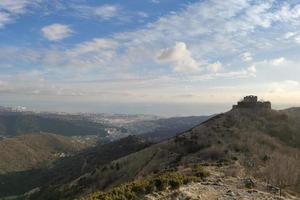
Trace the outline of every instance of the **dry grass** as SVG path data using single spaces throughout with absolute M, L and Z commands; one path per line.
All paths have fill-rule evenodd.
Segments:
M 21 171 L 39 167 L 50 164 L 53 161 L 59 158 L 60 153 L 74 153 L 86 147 L 86 145 L 67 137 L 51 134 L 44 134 L 30 134 L 21 136 L 14 138 L 10 138 L 4 139 L 0 141 L 0 172 L 4 173 L 17 171 Z

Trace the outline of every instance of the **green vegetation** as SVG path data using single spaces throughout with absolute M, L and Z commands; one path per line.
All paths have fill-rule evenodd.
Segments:
M 287 111 L 278 111 L 234 110 L 227 113 L 216 116 L 202 124 L 171 139 L 152 145 L 137 140 L 133 137 L 118 141 L 105 145 L 101 145 L 57 163 L 47 174 L 43 180 L 41 190 L 30 196 L 30 199 L 75 199 L 84 195 L 93 193 L 97 191 L 109 191 L 107 192 L 99 192 L 95 195 L 91 196 L 100 199 L 136 198 L 151 192 L 175 189 L 188 182 L 185 177 L 192 177 L 196 180 L 207 176 L 202 167 L 198 166 L 191 167 L 191 174 L 182 174 L 180 169 L 195 163 L 213 165 L 219 167 L 223 166 L 227 163 L 239 163 L 247 176 L 257 178 L 267 178 L 275 182 L 274 173 L 267 177 L 268 170 L 268 165 L 272 162 L 274 153 L 278 153 L 279 157 L 299 154 L 300 124 L 300 119 L 294 114 Z M 161 174 L 169 168 L 180 170 L 169 173 L 167 178 Z M 292 189 L 300 187 L 298 178 Z M 146 177 L 152 173 L 151 177 L 140 179 L 142 177 Z
M 191 174 L 187 175 L 176 171 L 165 171 L 158 174 L 146 177 L 132 182 L 126 183 L 114 188 L 107 192 L 97 192 L 81 200 L 129 200 L 127 199 L 135 200 L 139 200 L 143 196 L 150 193 L 154 192 L 170 190 L 174 190 L 178 189 L 181 185 L 187 184 L 191 182 L 196 182 L 201 180 L 210 174 L 204 170 L 202 166 L 197 165 L 196 164 Z
M 42 176 L 42 183 L 47 187 L 41 187 L 41 191 L 31 196 L 31 199 L 54 199 L 52 200 L 61 199 L 73 199 L 85 191 L 85 189 L 92 188 L 97 184 L 97 188 L 106 189 L 109 185 L 115 181 L 120 181 L 122 175 L 124 175 L 124 180 L 128 181 L 127 176 L 130 172 L 130 167 L 124 165 L 126 164 L 116 161 L 118 159 L 147 147 L 152 144 L 138 137 L 130 136 L 107 144 L 97 146 L 86 150 L 74 156 L 66 158 L 57 162 L 55 166 Z M 134 169 L 132 173 L 137 172 Z M 100 175 L 105 178 L 99 178 Z
M 173 138 L 149 147 L 126 156 L 115 159 L 110 163 L 98 165 L 97 169 L 92 173 L 87 174 L 79 179 L 75 179 L 72 175 L 73 179 L 69 179 L 62 185 L 58 183 L 52 190 L 53 185 L 47 189 L 40 192 L 52 196 L 55 192 L 60 194 L 59 198 L 64 199 L 70 199 L 75 198 L 82 194 L 94 192 L 96 188 L 102 191 L 106 191 L 136 178 L 137 174 L 143 176 L 161 171 L 170 168 L 174 168 L 188 164 L 195 163 L 215 163 L 221 166 L 226 162 L 237 160 L 244 166 L 249 173 L 257 173 L 266 162 L 263 158 L 270 155 L 273 151 L 280 151 L 285 148 L 286 152 L 282 152 L 282 156 L 291 153 L 289 149 L 293 146 L 290 142 L 281 140 L 280 137 L 274 136 L 269 133 L 266 128 L 269 124 L 274 124 L 283 118 L 281 113 L 276 111 L 256 112 L 249 110 L 243 111 L 233 111 L 217 116 L 203 124 Z M 165 182 L 157 182 L 157 188 L 165 189 Z M 281 122 L 285 126 L 288 124 L 294 125 L 291 120 Z M 203 176 L 203 174 L 194 172 L 194 176 Z M 39 196 L 34 199 L 40 199 L 45 196 Z M 276 120 L 270 122 L 271 118 Z M 73 173 L 80 171 L 80 168 Z M 291 134 L 297 133 L 293 131 Z
M 80 142 L 71 138 L 53 134 L 39 133 L 41 134 L 29 134 L 20 136 L 13 138 L 7 138 L 0 141 L 0 174 L 3 173 L 18 171 L 22 171 L 45 166 L 49 165 L 53 161 L 57 160 L 61 155 L 65 155 L 72 154 L 88 146 L 88 144 Z
M 45 181 L 41 178 L 47 174 L 46 168 L 52 166 L 62 155 L 69 156 L 74 154 L 89 146 L 89 143 L 83 143 L 77 140 L 75 140 L 69 137 L 65 137 L 60 135 L 40 133 L 41 134 L 29 134 L 20 136 L 13 138 L 7 138 L 0 141 L 0 197 L 14 195 L 19 195 L 32 189 L 44 182 Z
M 249 132 L 249 131 L 266 133 L 272 137 L 276 138 L 285 143 L 289 146 L 295 147 L 300 149 L 300 133 L 299 135 L 300 127 L 300 111 L 298 110 L 272 111 L 274 110 L 268 111 L 255 112 L 244 110 L 246 111 L 242 111 L 236 110 L 237 111 L 230 112 L 227 118 L 229 118 L 228 121 L 232 121 L 231 127 L 234 126 L 239 128 L 240 130 Z
M 210 175 L 209 172 L 204 169 L 202 165 L 196 165 L 198 164 L 194 165 L 193 170 L 193 174 L 197 177 L 204 178 L 209 176 Z
M 74 116 L 74 117 L 49 116 L 39 114 L 32 114 L 12 113 L 6 114 L 0 113 L 0 135 L 14 136 L 19 135 L 31 133 L 47 132 L 66 136 L 85 135 L 95 135 L 106 136 L 106 133 L 104 125 L 80 118 Z

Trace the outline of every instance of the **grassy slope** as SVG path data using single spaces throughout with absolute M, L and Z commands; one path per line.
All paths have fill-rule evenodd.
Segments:
M 36 114 L 9 113 L 0 113 L 0 135 L 14 136 L 29 133 L 48 132 L 67 136 L 80 135 L 99 135 L 104 136 L 106 135 L 105 128 L 103 125 L 86 120 L 82 119 L 63 118 L 55 117 L 50 117 L 42 115 Z
M 20 136 L 13 138 L 9 138 L 0 140 L 0 173 L 19 171 L 23 171 L 43 165 L 48 164 L 52 161 L 58 158 L 58 153 L 73 153 L 77 151 L 86 147 L 86 145 L 75 140 L 70 138 L 58 135 L 41 133 L 42 134 L 29 134 Z
M 81 150 L 88 147 L 90 144 L 81 142 L 68 137 L 52 134 L 38 133 L 40 134 L 29 134 L 7 139 L 0 140 L 0 198 L 4 196 L 9 196 L 15 194 L 21 194 L 41 184 L 43 180 L 41 178 L 43 174 L 47 174 L 45 167 L 49 167 L 54 161 L 58 160 L 61 153 L 72 154 L 76 153 Z
M 238 160 L 247 167 L 246 164 L 250 162 L 252 171 L 256 171 L 259 167 L 263 165 L 263 157 L 272 155 L 275 151 L 283 156 L 295 153 L 299 153 L 300 145 L 300 125 L 298 117 L 293 113 L 286 111 L 271 111 L 257 112 L 249 111 L 231 111 L 227 113 L 216 116 L 202 124 L 178 136 L 124 157 L 116 159 L 109 163 L 98 166 L 92 173 L 87 173 L 80 177 L 62 186 L 55 189 L 55 196 L 52 196 L 53 190 L 46 190 L 42 199 L 54 199 L 58 197 L 62 198 L 71 199 L 79 195 L 84 195 L 96 190 L 105 190 L 136 178 L 141 177 L 166 169 L 193 163 L 201 163 L 211 161 Z
M 190 117 L 176 117 L 164 119 L 160 119 L 154 122 L 155 123 L 157 127 L 153 130 L 149 132 L 142 135 L 142 137 L 147 139 L 148 140 L 156 142 L 160 142 L 161 141 L 172 137 L 178 134 L 188 130 L 193 127 L 196 126 L 212 117 L 213 116 L 192 116 Z
M 46 170 L 38 170 L 24 173 L 20 174 L 11 174 L 2 178 L 4 179 L 11 180 L 15 187 L 13 188 L 22 188 L 16 192 L 16 191 L 11 190 L 7 187 L 0 186 L 0 195 L 5 191 L 5 195 L 2 196 L 21 194 L 38 186 L 45 185 L 51 185 L 53 186 L 41 189 L 43 193 L 51 194 L 56 200 L 56 190 L 58 190 L 59 186 L 63 187 L 65 184 L 67 185 L 71 182 L 77 179 L 81 182 L 85 180 L 79 177 L 83 177 L 87 174 L 91 173 L 95 173 L 98 166 L 102 166 L 108 164 L 112 161 L 129 154 L 137 151 L 150 145 L 149 143 L 142 139 L 132 136 L 128 137 L 108 144 L 101 145 L 91 148 L 87 149 L 72 157 L 70 157 L 59 160 L 53 168 Z M 28 174 L 30 174 L 32 178 L 27 179 L 28 187 L 23 187 L 15 182 L 18 178 L 22 180 L 26 177 L 30 177 Z M 37 194 L 36 199 L 47 199 L 44 195 L 38 196 Z M 72 187 L 70 190 L 73 193 Z

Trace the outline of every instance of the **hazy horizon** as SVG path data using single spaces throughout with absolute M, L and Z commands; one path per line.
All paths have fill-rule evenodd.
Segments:
M 79 102 L 75 103 L 65 102 L 56 102 L 51 104 L 40 102 L 36 102 L 32 104 L 32 102 L 24 102 L 23 104 L 15 103 L 4 102 L 0 100 L 0 106 L 11 107 L 15 108 L 19 106 L 26 107 L 26 110 L 30 111 L 43 112 L 64 112 L 72 114 L 81 113 L 96 113 L 103 114 L 101 113 L 112 114 L 127 114 L 131 115 L 138 114 L 153 115 L 165 117 L 188 116 L 194 116 L 211 115 L 229 111 L 234 103 L 175 103 L 171 104 L 165 103 L 103 103 L 94 102 L 86 103 Z M 272 104 L 272 108 L 277 110 L 290 108 L 293 107 L 300 107 L 300 104 Z

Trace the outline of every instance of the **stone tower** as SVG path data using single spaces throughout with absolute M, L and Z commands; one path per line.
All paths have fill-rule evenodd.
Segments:
M 238 105 L 233 105 L 233 109 L 269 109 L 267 110 L 271 109 L 271 102 L 267 101 L 258 101 L 258 97 L 253 95 L 250 95 L 245 97 L 240 101 L 236 104 Z

